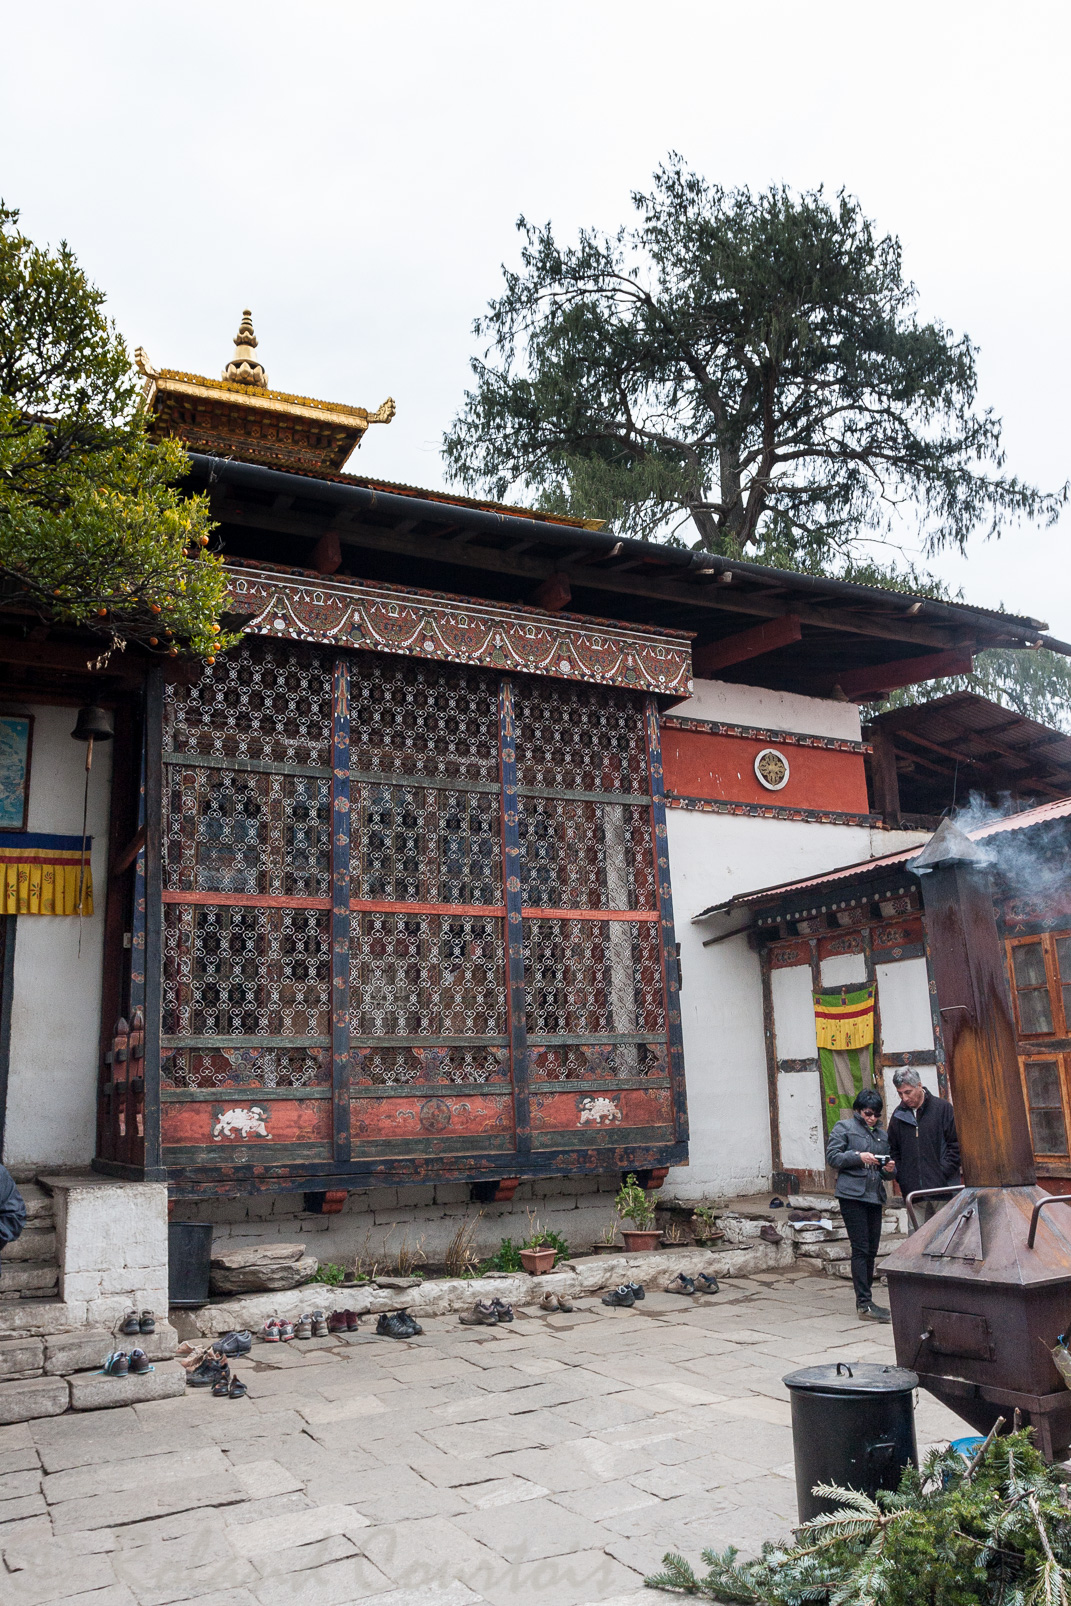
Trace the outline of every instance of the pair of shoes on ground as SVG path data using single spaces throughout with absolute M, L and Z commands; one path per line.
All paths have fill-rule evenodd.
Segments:
M 321 1310 L 316 1310 L 301 1316 L 295 1327 L 294 1336 L 297 1340 L 307 1340 L 313 1338 L 320 1338 L 329 1336 L 329 1326 L 325 1313 Z
M 123 1377 L 130 1375 L 142 1375 L 154 1369 L 143 1349 L 135 1348 L 131 1352 L 115 1351 L 105 1357 L 102 1367 L 103 1373 L 110 1376 Z
M 459 1322 L 463 1325 L 473 1326 L 494 1325 L 509 1323 L 514 1320 L 513 1309 L 511 1305 L 496 1298 L 490 1301 L 477 1301 L 470 1313 L 459 1315 Z
M 398 1339 L 407 1339 L 423 1333 L 423 1328 L 404 1310 L 387 1313 L 383 1312 L 379 1317 L 376 1329 L 377 1335 Z
M 209 1387 L 214 1398 L 243 1398 L 247 1393 L 247 1386 L 231 1373 L 228 1361 L 208 1351 L 199 1364 L 187 1377 L 187 1385 L 194 1387 Z
M 211 1345 L 211 1349 L 216 1355 L 229 1359 L 233 1359 L 240 1355 L 248 1354 L 252 1350 L 253 1336 L 249 1330 L 236 1331 L 232 1330 L 218 1339 Z
M 140 1314 L 132 1309 L 124 1318 L 119 1328 L 119 1332 L 124 1336 L 149 1335 L 155 1333 L 155 1320 L 154 1313 L 150 1310 L 143 1310 Z
M 326 1320 L 326 1326 L 329 1333 L 355 1332 L 359 1330 L 359 1314 L 352 1310 L 334 1311 Z M 323 1313 L 313 1313 L 314 1321 L 317 1314 Z M 313 1336 L 323 1336 L 317 1333 Z
M 889 1310 L 876 1304 L 872 1301 L 867 1304 L 857 1306 L 857 1315 L 860 1320 L 877 1322 L 886 1324 L 891 1322 L 891 1314 Z
M 601 1303 L 608 1307 L 628 1308 L 634 1305 L 637 1301 L 645 1299 L 645 1291 L 643 1285 L 633 1282 L 621 1285 L 602 1297 Z
M 667 1292 L 689 1296 L 700 1294 L 714 1295 L 720 1291 L 717 1279 L 709 1274 L 701 1273 L 693 1278 L 681 1272 L 666 1288 Z
M 553 1313 L 570 1313 L 574 1311 L 574 1306 L 564 1295 L 547 1292 L 542 1298 L 539 1308 L 542 1312 Z

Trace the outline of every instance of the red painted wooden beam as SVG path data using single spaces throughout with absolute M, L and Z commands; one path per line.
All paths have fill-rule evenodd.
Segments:
M 555 572 L 539 585 L 532 594 L 531 600 L 532 604 L 550 611 L 560 611 L 569 605 L 572 595 L 568 576 L 560 572 Z
M 696 648 L 693 653 L 694 670 L 698 674 L 711 674 L 718 670 L 778 649 L 801 639 L 801 626 L 799 616 L 788 614 L 734 634 L 717 642 Z
M 973 644 L 957 649 L 893 661 L 846 671 L 840 675 L 838 683 L 846 697 L 851 698 L 882 694 L 889 691 L 940 677 L 970 673 L 973 668 Z

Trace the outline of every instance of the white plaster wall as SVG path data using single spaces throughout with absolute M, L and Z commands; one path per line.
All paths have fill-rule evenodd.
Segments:
M 920 957 L 876 966 L 875 973 L 883 1053 L 932 1050 L 934 1043 L 930 994 L 926 960 Z
M 673 716 L 743 724 L 764 728 L 859 741 L 861 728 L 858 705 L 854 703 L 826 700 L 750 686 L 711 680 L 695 679 L 693 697 L 671 709 Z
M 834 956 L 822 961 L 820 967 L 821 983 L 824 989 L 842 986 L 864 985 L 866 981 L 866 960 L 863 954 L 847 954 Z
M 821 1171 L 825 1164 L 821 1084 L 819 1071 L 778 1074 L 779 1124 L 783 1163 L 786 1167 Z
M 702 941 L 745 923 L 735 910 L 692 925 L 694 915 L 734 896 L 886 854 L 925 840 L 928 833 L 892 832 L 862 827 L 800 823 L 669 809 L 666 814 L 677 940 L 681 943 L 683 1033 L 690 1122 L 690 1165 L 670 1170 L 665 1192 L 683 1199 L 723 1198 L 769 1188 L 771 1167 L 769 1100 L 759 961 L 742 934 L 704 950 Z M 699 680 L 692 698 L 672 709 L 675 715 L 858 740 L 860 733 L 858 706 L 723 682 Z M 816 1053 L 811 1015 L 809 1047 L 796 1054 L 779 1045 L 779 1057 L 806 1058 Z
M 873 856 L 872 838 L 890 835 L 856 827 L 817 825 L 670 810 L 666 811 L 677 937 L 681 944 L 682 982 L 681 1008 L 691 1136 L 689 1167 L 674 1168 L 667 1179 L 667 1193 L 680 1198 L 723 1198 L 768 1188 L 771 1169 L 768 1084 L 759 961 L 742 934 L 704 950 L 703 940 L 743 922 L 732 914 L 692 925 L 691 916 L 733 895 Z M 812 1016 L 809 1045 L 800 1053 L 781 1057 L 807 1057 L 815 1053 Z M 893 851 L 883 839 L 877 851 Z
M 815 1059 L 818 1054 L 810 964 L 773 970 L 770 978 L 777 1060 L 794 1059 Z
M 92 917 L 24 915 L 17 917 L 12 1008 L 9 1082 L 3 1159 L 10 1165 L 66 1165 L 88 1163 L 95 1149 L 95 1106 L 100 1023 L 101 977 L 111 766 L 111 744 L 96 744 L 90 778 L 88 829 L 94 839 L 91 858 L 95 911 Z M 34 718 L 28 832 L 81 835 L 85 745 L 70 738 L 77 712 L 71 706 L 29 706 Z

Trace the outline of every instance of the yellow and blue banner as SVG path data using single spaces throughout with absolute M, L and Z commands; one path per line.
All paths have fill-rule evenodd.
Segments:
M 0 832 L 0 915 L 92 915 L 93 908 L 90 854 L 93 839 L 78 836 Z

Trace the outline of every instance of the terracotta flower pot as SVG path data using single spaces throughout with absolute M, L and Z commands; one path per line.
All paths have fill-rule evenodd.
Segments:
M 555 1257 L 555 1250 L 553 1246 L 541 1246 L 534 1248 L 520 1249 L 520 1257 L 522 1265 L 526 1271 L 534 1275 L 549 1273 L 553 1268 Z
M 623 1229 L 622 1234 L 626 1252 L 633 1252 L 652 1251 L 660 1247 L 662 1235 L 660 1229 L 642 1230 Z

